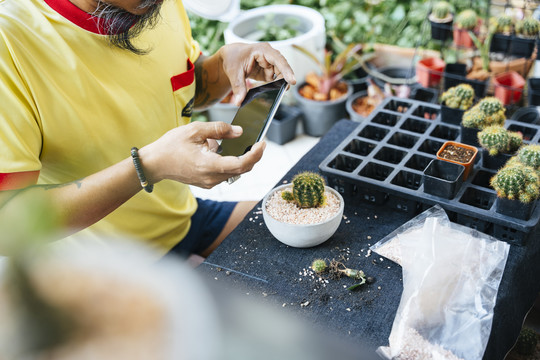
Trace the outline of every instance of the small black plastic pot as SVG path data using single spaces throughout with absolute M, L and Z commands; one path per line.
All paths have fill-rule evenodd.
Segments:
M 535 43 L 536 43 L 535 39 L 530 39 L 524 38 L 517 36 L 512 36 L 511 40 L 510 49 L 510 55 L 518 57 L 530 58 L 531 57 L 535 47 Z
M 302 115 L 301 110 L 296 107 L 283 104 L 281 104 L 274 117 L 266 134 L 266 136 L 269 140 L 281 145 L 282 145 L 292 140 L 296 137 L 297 124 Z
M 443 75 L 444 81 L 444 89 L 446 90 L 450 88 L 458 85 L 464 81 L 466 74 L 466 64 L 456 63 L 448 63 L 445 68 Z
M 528 78 L 527 81 L 527 89 L 528 105 L 531 106 L 536 106 L 540 105 L 540 78 Z
M 441 121 L 447 123 L 455 125 L 460 125 L 463 115 L 465 111 L 457 108 L 451 108 L 443 104 L 441 106 Z
M 416 100 L 426 102 L 434 103 L 438 103 L 438 91 L 435 89 L 421 87 L 417 87 L 419 88 L 416 88 L 411 91 L 410 98 Z
M 474 128 L 469 128 L 465 127 L 462 125 L 460 125 L 461 134 L 460 141 L 462 143 L 478 147 L 480 147 L 480 145 L 478 139 L 478 132 L 481 130 Z
M 453 38 L 452 34 L 452 30 L 453 18 L 449 21 L 444 23 L 431 21 L 430 19 L 431 27 L 431 38 L 434 40 L 442 41 L 443 42 L 447 40 L 447 39 L 451 39 Z
M 501 153 L 499 154 L 494 156 L 489 154 L 489 150 L 482 148 L 482 165 L 483 167 L 488 169 L 497 170 L 503 167 L 506 163 L 512 156 L 511 154 L 505 154 Z
M 443 75 L 444 81 L 444 89 L 446 90 L 450 88 L 458 85 L 462 83 L 470 84 L 473 88 L 477 98 L 482 98 L 485 96 L 489 79 L 483 81 L 477 80 L 467 79 L 466 76 L 467 73 L 466 64 L 456 63 L 451 63 L 446 65 Z
M 512 37 L 509 35 L 498 34 L 494 34 L 492 38 L 490 48 L 490 52 L 493 52 L 507 54 L 510 48 L 511 41 Z
M 533 201 L 529 203 L 524 203 L 518 200 L 511 200 L 504 198 L 497 197 L 495 204 L 495 211 L 500 214 L 519 219 L 524 220 L 528 220 L 533 212 L 535 208 L 537 201 Z
M 532 124 L 536 124 L 540 125 L 540 114 L 537 106 L 529 106 L 527 107 L 519 108 L 511 117 L 510 119 L 520 122 Z
M 424 192 L 433 195 L 447 199 L 453 199 L 463 184 L 463 178 L 465 167 L 462 165 L 437 159 L 433 159 L 424 171 L 423 174 L 424 188 Z

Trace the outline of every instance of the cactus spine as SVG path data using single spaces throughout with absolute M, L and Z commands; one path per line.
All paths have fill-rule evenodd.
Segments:
M 456 18 L 456 22 L 457 26 L 459 29 L 468 30 L 473 30 L 476 26 L 478 22 L 478 17 L 475 11 L 471 9 L 467 9 L 459 13 Z
M 531 144 L 523 147 L 520 149 L 517 155 L 518 160 L 525 165 L 529 166 L 533 168 L 538 171 L 540 170 L 540 145 L 535 144 Z
M 446 1 L 438 1 L 433 7 L 432 12 L 437 19 L 444 19 L 450 14 L 451 10 L 451 5 Z
M 512 200 L 516 199 L 524 203 L 528 203 L 538 198 L 540 194 L 540 178 L 536 171 L 530 167 L 514 161 L 509 163 L 499 170 L 495 176 L 490 180 L 490 184 L 496 191 L 498 197 L 505 198 Z
M 325 189 L 325 182 L 321 175 L 311 172 L 306 171 L 295 176 L 292 181 L 293 185 L 292 193 L 288 191 L 284 191 L 282 194 L 282 198 L 287 201 L 294 201 L 300 208 L 309 208 L 322 206 L 325 202 L 325 197 L 324 193 Z
M 312 263 L 311 267 L 312 269 L 315 273 L 322 273 L 326 271 L 327 269 L 327 265 L 325 260 L 321 259 L 315 259 Z
M 522 145 L 522 136 L 520 133 L 509 131 L 501 126 L 497 125 L 493 125 L 484 128 L 483 130 L 478 133 L 478 139 L 481 146 L 489 151 L 490 155 L 494 156 L 500 153 L 513 153 Z
M 539 21 L 531 17 L 527 17 L 517 22 L 515 28 L 517 34 L 526 37 L 535 37 L 537 36 L 539 31 L 540 25 Z
M 474 98 L 474 90 L 471 85 L 467 84 L 461 84 L 450 88 L 441 95 L 441 101 L 447 106 L 451 108 L 457 108 L 463 110 L 468 110 L 472 105 Z

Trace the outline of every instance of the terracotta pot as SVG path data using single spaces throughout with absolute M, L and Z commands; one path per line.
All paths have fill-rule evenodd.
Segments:
M 525 83 L 525 79 L 521 75 L 514 71 L 510 71 L 505 73 L 499 74 L 493 78 L 495 96 L 505 105 L 514 104 L 518 102 L 521 99 L 523 90 Z
M 476 157 L 478 153 L 478 149 L 476 147 L 452 141 L 447 141 L 441 147 L 437 153 L 437 159 L 451 162 L 457 164 L 463 165 L 465 168 L 463 175 L 464 182 L 468 177 L 472 170 L 474 166 Z M 441 156 L 442 152 L 450 145 L 457 147 L 459 147 L 473 151 L 473 154 L 470 159 L 466 162 L 455 161 L 450 159 L 447 159 Z
M 420 60 L 417 64 L 416 71 L 417 81 L 424 87 L 436 87 L 440 82 L 442 73 L 445 68 L 446 64 L 442 59 L 435 57 L 431 57 Z
M 453 33 L 453 40 L 455 44 L 457 47 L 470 48 L 474 48 L 474 43 L 468 32 L 468 30 L 463 29 L 459 29 L 455 27 L 454 26 Z

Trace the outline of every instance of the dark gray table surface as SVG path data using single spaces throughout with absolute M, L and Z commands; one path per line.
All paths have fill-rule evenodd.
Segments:
M 197 270 L 203 276 L 249 291 L 251 297 L 256 297 L 277 307 L 285 306 L 313 324 L 334 332 L 352 342 L 364 342 L 372 352 L 379 346 L 388 344 L 388 339 L 402 292 L 402 268 L 394 263 L 373 253 L 368 256 L 368 248 L 414 216 L 380 205 L 345 198 L 344 218 L 334 236 L 324 243 L 314 248 L 300 249 L 289 247 L 276 240 L 269 232 L 263 222 L 260 203 L 206 260 Z M 514 343 L 521 328 L 524 318 L 534 302 L 540 289 L 540 244 L 537 232 L 523 247 L 511 246 L 509 256 L 499 290 L 491 334 L 484 359 L 503 359 Z M 376 278 L 374 283 L 352 292 L 345 289 L 356 282 L 347 278 L 325 282 L 304 274 L 314 258 L 338 259 L 342 256 L 346 258 L 345 264 L 352 268 L 361 269 L 368 275 Z M 279 182 L 290 181 L 295 174 L 304 170 L 318 171 L 319 164 L 337 145 L 357 127 L 358 123 L 341 119 Z

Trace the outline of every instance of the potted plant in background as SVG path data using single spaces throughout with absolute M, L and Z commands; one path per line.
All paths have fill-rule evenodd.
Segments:
M 493 34 L 493 38 L 490 47 L 490 51 L 500 53 L 506 54 L 509 50 L 514 24 L 514 19 L 511 15 L 502 14 L 497 17 L 491 19 L 492 23 L 491 26 Z
M 490 181 L 490 185 L 497 191 L 497 199 L 495 202 L 495 211 L 504 215 L 524 220 L 528 220 L 533 211 L 540 193 L 539 187 L 540 185 L 540 178 L 537 170 L 520 162 L 517 158 L 513 158 L 504 167 L 500 169 Z
M 457 125 L 461 123 L 464 112 L 470 108 L 473 104 L 475 94 L 473 88 L 468 84 L 461 84 L 450 88 L 441 95 L 441 121 L 452 124 Z
M 431 36 L 433 40 L 446 41 L 451 35 L 452 24 L 453 20 L 452 7 L 447 1 L 437 1 L 434 5 L 430 14 L 428 18 L 431 24 Z
M 510 71 L 498 74 L 494 76 L 493 80 L 495 97 L 496 97 L 502 101 L 504 105 L 514 104 L 518 103 L 522 96 L 523 90 L 525 84 L 525 80 L 520 74 L 515 71 Z
M 484 128 L 483 130 L 478 133 L 478 139 L 482 149 L 482 159 L 483 167 L 497 170 L 504 166 L 505 164 L 523 144 L 523 138 L 522 133 L 510 131 L 499 125 L 493 125 Z
M 473 170 L 478 151 L 476 147 L 469 145 L 457 142 L 451 141 L 446 141 L 439 150 L 436 155 L 437 159 L 451 162 L 452 163 L 463 165 L 465 169 L 463 173 L 463 181 L 465 181 Z
M 444 70 L 446 63 L 442 59 L 435 57 L 430 57 L 419 60 L 416 67 L 416 74 L 418 82 L 424 87 L 437 87 L 441 79 L 441 75 Z
M 472 48 L 474 44 L 469 34 L 469 31 L 474 31 L 477 26 L 479 22 L 479 19 L 476 12 L 471 9 L 466 9 L 461 12 L 457 15 L 453 32 L 453 39 L 456 46 L 459 47 Z
M 534 50 L 535 46 L 535 40 L 537 39 L 540 26 L 539 21 L 531 17 L 526 17 L 516 23 L 515 28 L 515 34 L 512 38 L 510 49 L 510 54 L 519 57 L 530 58 Z
M 327 186 L 321 175 L 307 171 L 298 174 L 294 177 L 292 183 L 279 186 L 270 191 L 263 200 L 262 207 L 264 221 L 272 235 L 284 244 L 294 247 L 304 248 L 318 245 L 329 239 L 338 228 L 342 218 L 344 207 L 344 201 L 339 192 Z
M 463 114 L 461 125 L 461 142 L 475 146 L 480 147 L 478 140 L 478 132 L 488 126 L 493 125 L 503 125 L 506 119 L 505 114 L 506 110 L 500 100 L 494 97 L 486 97 L 477 104 Z
M 354 69 L 359 63 L 357 54 L 362 48 L 362 44 L 349 44 L 345 49 L 332 60 L 332 53 L 327 51 L 324 62 L 319 61 L 317 57 L 307 49 L 294 44 L 295 48 L 309 57 L 312 61 L 318 65 L 320 72 L 317 74 L 313 72 L 306 75 L 305 82 L 296 87 L 294 94 L 297 101 L 304 114 L 303 118 L 304 130 L 306 134 L 313 136 L 322 136 L 340 119 L 345 117 L 346 113 L 345 104 L 348 98 L 352 93 L 352 87 L 343 80 L 343 76 Z

